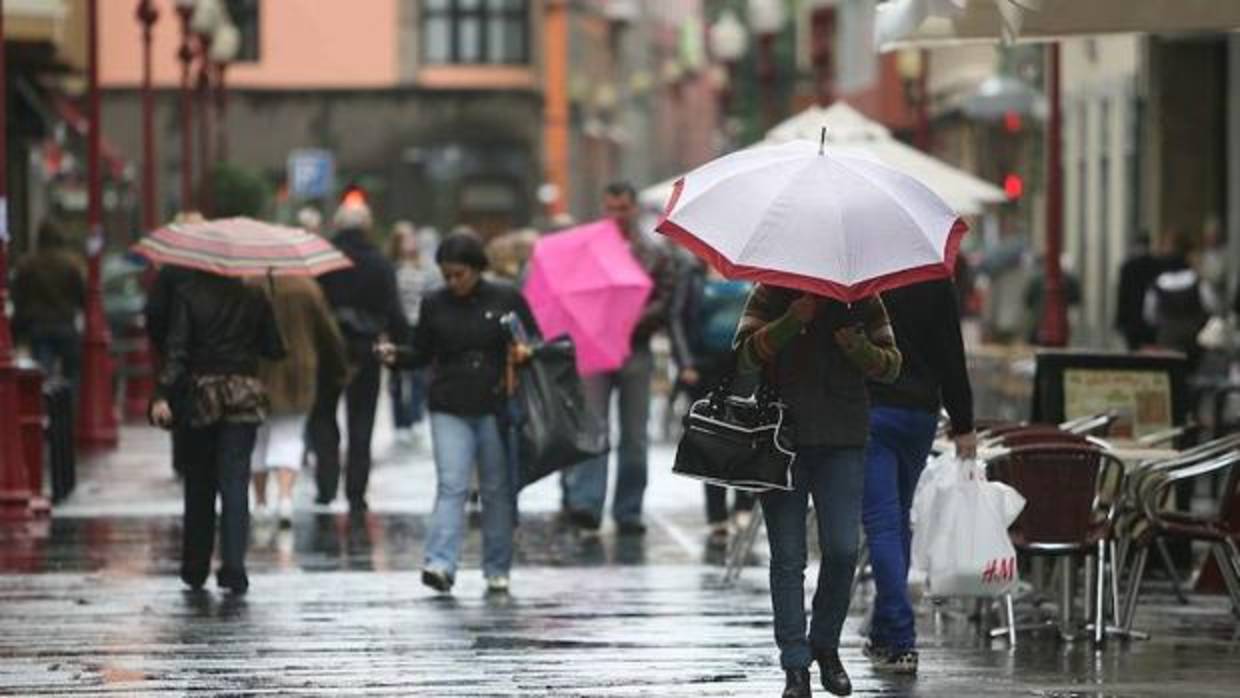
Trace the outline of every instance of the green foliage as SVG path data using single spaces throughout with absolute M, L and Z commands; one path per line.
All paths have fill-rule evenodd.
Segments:
M 260 174 L 235 165 L 225 163 L 215 167 L 212 173 L 212 216 L 221 218 L 235 216 L 262 217 L 265 212 L 272 193 L 270 185 Z

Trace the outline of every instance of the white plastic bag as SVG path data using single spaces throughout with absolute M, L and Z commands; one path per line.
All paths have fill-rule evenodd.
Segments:
M 915 498 L 914 559 L 927 573 L 929 594 L 936 597 L 993 597 L 1009 593 L 1018 583 L 1015 550 L 1006 531 L 1024 507 L 1024 497 L 1006 485 L 987 481 L 984 470 L 975 462 L 945 458 L 936 463 L 923 493 L 920 486 Z M 920 512 L 916 497 L 922 498 Z

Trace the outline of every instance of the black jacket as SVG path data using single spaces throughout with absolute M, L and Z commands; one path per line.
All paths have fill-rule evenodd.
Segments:
M 345 339 L 351 343 L 371 344 L 380 334 L 386 333 L 393 341 L 402 342 L 408 337 L 408 324 L 401 307 L 393 264 L 366 238 L 365 230 L 347 229 L 337 233 L 332 243 L 354 263 L 353 267 L 329 273 L 318 278 L 332 308 Z
M 901 374 L 893 384 L 870 383 L 871 400 L 874 405 L 921 410 L 937 413 L 943 405 L 950 416 L 953 434 L 969 433 L 974 430 L 973 399 L 960 327 L 960 320 L 955 287 L 949 279 L 919 283 L 882 294 L 903 360 Z
M 161 356 L 166 353 L 166 342 L 172 315 L 173 302 L 180 287 L 195 277 L 195 272 L 187 268 L 169 265 L 160 267 L 154 282 L 147 296 L 144 312 L 146 329 L 152 345 Z
M 195 273 L 193 277 L 181 284 L 174 295 L 166 343 L 166 358 L 156 389 L 157 396 L 166 398 L 188 377 L 208 375 L 234 375 L 257 376 L 260 358 L 275 360 L 285 357 L 285 349 L 271 305 L 262 290 L 246 285 L 239 280 L 205 273 Z
M 503 404 L 502 383 L 510 337 L 500 320 L 505 314 L 515 311 L 530 332 L 537 332 L 537 325 L 524 298 L 513 286 L 483 279 L 471 295 L 463 298 L 455 296 L 446 288 L 436 291 L 423 300 L 418 324 L 414 330 L 411 344 L 398 350 L 398 365 L 412 368 L 431 365 L 428 405 L 431 411 L 467 416 L 477 416 L 497 413 Z

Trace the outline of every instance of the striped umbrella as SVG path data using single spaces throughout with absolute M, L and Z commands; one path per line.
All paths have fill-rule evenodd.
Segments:
M 353 266 L 351 261 L 326 240 L 301 229 L 271 224 L 247 218 L 238 217 L 193 223 L 172 223 L 153 232 L 134 246 L 134 251 L 156 263 L 192 268 L 226 276 L 242 277 L 267 274 L 313 276 Z

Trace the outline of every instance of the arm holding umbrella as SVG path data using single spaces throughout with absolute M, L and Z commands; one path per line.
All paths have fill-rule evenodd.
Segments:
M 805 294 L 792 301 L 780 313 L 781 294 L 768 286 L 758 285 L 752 292 L 744 310 L 738 328 L 736 344 L 738 355 L 738 371 L 743 374 L 757 373 L 774 358 L 776 354 L 794 339 L 813 318 L 817 310 L 818 299 L 813 295 Z
M 873 297 L 854 305 L 849 312 L 861 322 L 851 322 L 836 329 L 833 335 L 837 344 L 852 363 L 871 380 L 887 383 L 893 382 L 899 377 L 902 359 L 886 309 L 880 298 Z

